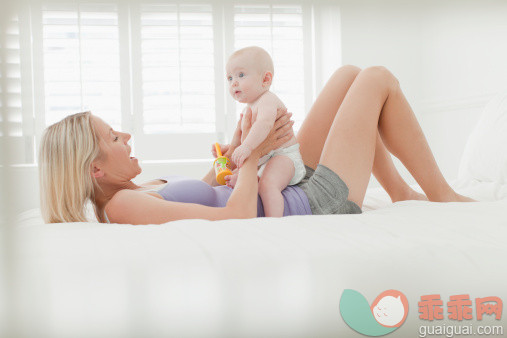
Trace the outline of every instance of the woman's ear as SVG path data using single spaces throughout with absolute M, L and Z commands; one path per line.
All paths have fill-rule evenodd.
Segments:
M 97 178 L 99 178 L 104 176 L 104 172 L 101 168 L 97 167 L 95 163 L 93 163 L 92 166 L 91 173 L 92 177 Z
M 265 88 L 265 86 L 269 87 L 270 86 L 272 82 L 273 74 L 270 72 L 268 71 L 264 73 L 263 80 L 263 84 L 262 84 Z

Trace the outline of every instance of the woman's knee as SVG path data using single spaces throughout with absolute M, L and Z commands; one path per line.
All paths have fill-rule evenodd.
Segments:
M 358 67 L 353 65 L 344 65 L 339 68 L 333 73 L 332 77 L 349 78 L 353 81 L 357 75 L 361 72 L 361 68 Z
M 378 81 L 380 84 L 390 86 L 395 86 L 395 87 L 399 86 L 399 81 L 386 67 L 382 66 L 373 66 L 363 69 L 361 72 L 362 75 L 368 77 L 372 81 Z

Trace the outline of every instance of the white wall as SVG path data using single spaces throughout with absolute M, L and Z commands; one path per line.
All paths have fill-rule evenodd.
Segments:
M 406 1 L 388 0 L 343 0 L 329 2 L 330 6 L 321 20 L 332 20 L 327 26 L 341 24 L 342 36 L 327 37 L 327 46 L 315 46 L 327 54 L 318 60 L 327 63 L 323 68 L 329 73 L 340 64 L 353 64 L 363 67 L 374 65 L 384 65 L 396 75 L 423 128 L 439 164 L 446 177 L 451 180 L 456 177 L 460 158 L 467 138 L 479 116 L 483 106 L 494 93 L 507 90 L 507 1 L 499 0 Z M 179 163 L 159 164 L 144 164 L 140 181 L 168 174 L 177 174 L 200 178 L 210 166 L 205 163 L 196 162 L 186 166 Z M 19 184 L 19 190 L 25 192 L 14 204 L 18 210 L 38 207 L 38 183 L 35 168 L 24 167 L 17 170 L 14 177 Z M 330 45 L 342 43 L 341 58 L 329 58 L 337 52 Z M 329 74 L 318 76 L 317 88 L 321 88 Z M 327 23 L 320 21 L 316 28 L 324 31 Z M 403 172 L 409 182 L 413 182 L 407 172 Z
M 342 40 L 342 64 L 353 64 L 362 68 L 374 65 L 383 65 L 392 71 L 399 79 L 410 102 L 417 98 L 417 94 L 421 92 L 420 87 L 421 60 L 420 55 L 420 5 L 404 1 L 370 1 L 360 0 L 358 1 L 345 1 L 341 4 Z
M 355 64 L 361 67 L 384 65 L 396 75 L 421 124 L 444 175 L 450 180 L 457 177 L 459 161 L 468 136 L 477 120 L 484 105 L 494 94 L 507 89 L 507 1 L 497 0 L 395 1 L 354 0 L 340 2 L 342 30 L 342 64 Z
M 462 153 L 462 145 L 468 134 L 470 124 L 475 122 L 485 102 L 496 93 L 507 90 L 507 1 L 467 1 L 432 1 L 432 5 L 424 9 L 422 20 L 422 64 L 423 70 L 421 80 L 421 107 L 425 115 L 424 124 L 427 130 L 431 130 L 431 142 L 447 176 L 454 177 L 457 173 L 456 165 Z

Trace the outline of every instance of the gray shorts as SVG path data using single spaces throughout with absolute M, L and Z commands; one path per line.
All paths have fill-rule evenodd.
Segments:
M 316 215 L 335 214 L 357 214 L 362 213 L 361 208 L 355 203 L 348 200 L 349 189 L 345 183 L 334 171 L 323 165 L 319 164 L 315 170 L 305 165 L 306 171 L 306 175 L 298 185 L 306 194 L 308 198 L 312 214 Z

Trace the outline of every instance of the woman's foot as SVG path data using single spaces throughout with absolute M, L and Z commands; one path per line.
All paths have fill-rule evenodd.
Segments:
M 477 202 L 477 201 L 473 199 L 466 196 L 461 195 L 452 190 L 450 192 L 445 195 L 441 196 L 437 199 L 430 199 L 431 201 L 438 202 Z
M 404 191 L 397 195 L 391 197 L 393 203 L 395 202 L 407 200 L 419 200 L 428 201 L 428 198 L 423 194 L 417 192 L 411 188 L 407 186 L 408 187 Z
M 456 193 L 457 202 L 477 202 L 477 200 L 475 200 L 466 196 L 461 195 Z

